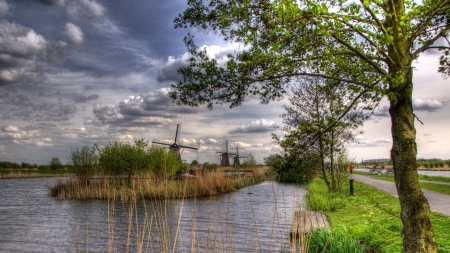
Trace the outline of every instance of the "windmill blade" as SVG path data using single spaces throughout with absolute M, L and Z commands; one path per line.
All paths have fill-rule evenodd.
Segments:
M 181 131 L 181 124 L 177 124 L 177 126 L 175 138 L 175 143 L 178 143 L 179 135 L 181 134 L 179 134 Z
M 160 144 L 163 145 L 170 146 L 173 144 L 169 144 L 160 142 L 152 141 L 152 143 Z
M 176 145 L 179 147 L 183 148 L 187 148 L 197 150 L 199 149 L 195 147 L 184 146 L 182 145 Z
M 197 144 L 197 149 L 198 147 L 197 152 L 197 161 L 199 164 L 199 159 L 200 145 L 200 139 L 198 139 Z
M 228 153 L 228 140 L 226 140 L 226 153 Z

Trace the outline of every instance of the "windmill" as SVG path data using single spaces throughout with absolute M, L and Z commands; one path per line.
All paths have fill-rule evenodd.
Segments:
M 233 160 L 233 166 L 239 166 L 240 164 L 240 159 L 244 158 L 248 158 L 245 156 L 239 156 L 238 146 L 237 148 L 236 146 L 236 150 L 237 152 L 236 154 L 232 154 L 234 155 Z
M 199 148 L 180 145 L 177 145 L 181 130 L 181 125 L 179 124 L 177 124 L 177 128 L 175 136 L 174 143 L 172 144 L 163 143 L 154 141 L 151 142 L 154 143 L 163 145 L 168 146 L 178 157 L 181 161 L 181 154 L 180 149 L 185 149 L 185 148 L 197 150 Z
M 235 155 L 237 154 L 234 154 L 228 153 L 228 140 L 226 140 L 226 148 L 225 152 L 216 151 L 216 153 L 220 153 L 220 166 L 223 167 L 229 167 L 230 165 L 229 160 L 230 156 Z

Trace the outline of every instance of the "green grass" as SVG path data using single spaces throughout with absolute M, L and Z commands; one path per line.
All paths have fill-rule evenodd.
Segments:
M 321 253 L 323 252 L 336 253 L 340 252 L 345 253 L 365 253 L 366 251 L 365 247 L 358 242 L 355 237 L 349 236 L 349 233 L 344 229 L 339 229 L 332 231 L 322 228 L 315 229 L 307 238 L 306 237 L 308 253 Z
M 318 210 L 324 212 L 327 216 L 333 231 L 342 229 L 346 230 L 350 237 L 354 237 L 365 245 L 372 252 L 401 252 L 402 248 L 401 232 L 402 226 L 400 218 L 400 206 L 397 198 L 372 187 L 356 181 L 354 183 L 355 196 L 349 196 L 348 191 L 348 184 L 344 185 L 345 191 L 340 193 L 328 193 L 324 182 L 320 179 L 314 179 L 308 187 L 308 192 L 306 198 L 307 203 L 314 210 Z M 437 242 L 441 252 L 448 252 L 450 249 L 450 217 L 445 216 L 431 211 L 431 219 Z

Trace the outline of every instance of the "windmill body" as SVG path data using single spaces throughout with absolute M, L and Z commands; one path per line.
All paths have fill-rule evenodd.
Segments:
M 174 142 L 173 144 L 162 143 L 160 142 L 152 141 L 152 143 L 159 144 L 167 146 L 176 154 L 180 161 L 181 161 L 181 154 L 180 150 L 183 149 L 187 148 L 189 149 L 198 150 L 198 148 L 181 145 L 178 144 L 178 140 L 180 135 L 181 129 L 181 125 L 179 124 L 177 124 L 177 128 L 175 137 Z
M 236 154 L 232 154 L 228 152 L 228 140 L 226 140 L 226 147 L 225 152 L 216 151 L 216 153 L 220 153 L 220 166 L 223 167 L 229 167 L 231 166 L 229 160 L 229 158 Z
M 236 154 L 232 154 L 234 155 L 233 160 L 233 166 L 239 166 L 240 164 L 240 159 L 247 158 L 246 156 L 240 156 L 239 154 L 238 147 L 236 147 L 236 152 L 237 150 Z

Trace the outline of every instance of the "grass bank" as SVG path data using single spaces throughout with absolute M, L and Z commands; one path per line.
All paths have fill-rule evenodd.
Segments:
M 49 170 L 27 169 L 13 169 L 9 170 L 3 169 L 1 170 L 0 171 L 0 179 L 7 179 L 26 178 L 30 178 L 51 177 L 63 177 L 72 176 L 75 174 L 71 171 L 66 169 L 56 170 Z
M 174 180 L 169 178 L 161 179 L 156 178 L 151 174 L 143 175 L 133 178 L 130 183 L 126 178 L 98 178 L 91 180 L 89 184 L 85 184 L 76 178 L 71 178 L 67 180 L 58 179 L 52 184 L 48 186 L 50 190 L 50 195 L 60 200 L 67 199 L 106 199 L 122 201 L 127 201 L 131 199 L 154 199 L 177 198 L 190 197 L 211 196 L 234 191 L 243 187 L 255 184 L 265 180 L 267 175 L 271 168 L 266 167 L 255 168 L 252 176 L 240 177 L 235 178 L 231 177 L 227 177 L 222 173 L 210 173 L 206 175 L 191 178 L 183 180 Z
M 356 181 L 354 183 L 355 196 L 350 196 L 348 190 L 348 184 L 344 185 L 345 192 L 329 193 L 325 184 L 321 179 L 314 179 L 307 187 L 306 204 L 313 210 L 323 211 L 328 217 L 333 232 L 344 230 L 350 236 L 355 238 L 367 247 L 369 252 L 401 252 L 402 248 L 401 232 L 402 226 L 400 218 L 400 206 L 397 198 L 372 187 Z M 440 252 L 450 252 L 450 234 L 447 233 L 450 229 L 450 217 L 439 214 L 431 211 L 431 220 Z

